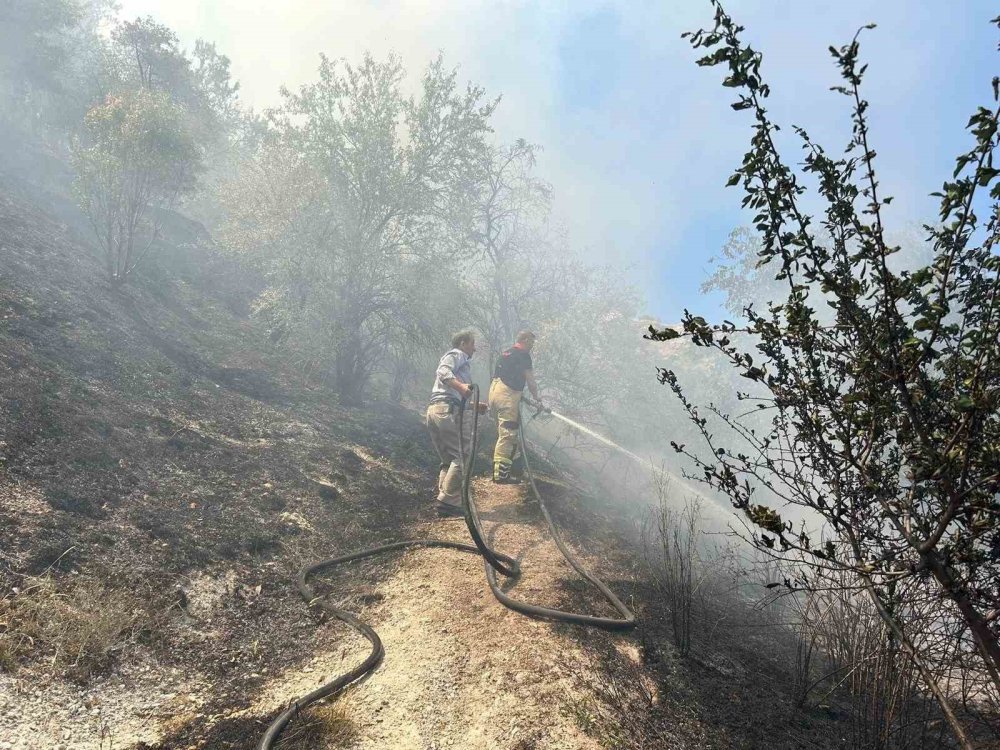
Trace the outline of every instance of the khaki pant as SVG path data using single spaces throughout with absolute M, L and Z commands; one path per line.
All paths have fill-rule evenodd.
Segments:
M 461 506 L 461 491 L 463 474 L 459 440 L 459 407 L 450 405 L 446 402 L 438 402 L 430 404 L 426 413 L 426 423 L 432 443 L 440 458 L 440 468 L 438 480 L 438 501 Z M 465 410 L 463 441 L 466 454 L 471 450 L 472 408 Z
M 492 381 L 489 393 L 489 408 L 498 421 L 498 437 L 494 452 L 493 463 L 493 479 L 506 479 L 509 475 L 518 441 L 519 417 L 519 407 L 522 394 L 510 388 L 497 377 Z

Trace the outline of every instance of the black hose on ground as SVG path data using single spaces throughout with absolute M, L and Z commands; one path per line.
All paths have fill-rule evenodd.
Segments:
M 474 414 L 470 452 L 466 458 L 464 442 L 464 401 L 459 414 L 459 441 L 463 467 L 462 502 L 466 523 L 475 545 L 440 540 L 415 540 L 398 542 L 367 549 L 320 561 L 301 569 L 297 576 L 297 588 L 308 605 L 318 607 L 355 629 L 371 643 L 372 649 L 366 659 L 355 668 L 294 701 L 274 719 L 257 745 L 257 750 L 272 750 L 283 730 L 308 705 L 333 695 L 372 672 L 380 663 L 384 655 L 384 647 L 376 631 L 351 613 L 319 597 L 308 581 L 312 575 L 340 564 L 375 556 L 386 552 L 421 547 L 437 547 L 477 553 L 483 556 L 487 581 L 495 597 L 507 608 L 534 617 L 613 630 L 628 630 L 636 625 L 635 616 L 602 581 L 586 569 L 564 543 L 538 491 L 525 448 L 522 427 L 518 431 L 519 447 L 524 457 L 525 471 L 533 496 L 538 503 L 550 533 L 567 562 L 583 577 L 597 588 L 620 615 L 621 619 L 581 614 L 519 602 L 506 594 L 497 581 L 497 571 L 509 578 L 518 578 L 521 572 L 517 560 L 491 549 L 484 540 L 477 511 L 470 489 L 472 467 L 478 445 L 479 387 L 472 384 Z

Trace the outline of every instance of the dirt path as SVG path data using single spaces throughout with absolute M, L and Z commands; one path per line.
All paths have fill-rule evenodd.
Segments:
M 386 647 L 385 661 L 373 675 L 340 698 L 353 725 L 356 750 L 465 748 L 513 750 L 599 748 L 579 727 L 573 707 L 581 705 L 592 664 L 583 648 L 613 642 L 624 656 L 638 653 L 628 636 L 533 620 L 500 606 L 488 588 L 480 556 L 446 549 L 420 549 L 404 554 L 387 576 L 366 590 L 363 600 L 378 603 L 360 609 L 361 616 L 376 627 Z M 115 673 L 84 689 L 54 678 L 34 686 L 29 679 L 5 676 L 0 681 L 0 750 L 46 748 L 65 750 L 116 750 L 150 746 L 207 750 L 218 746 L 209 731 L 219 721 L 243 722 L 242 741 L 225 747 L 251 746 L 274 711 L 359 662 L 368 651 L 368 643 L 337 621 L 313 625 L 303 605 L 295 636 L 300 653 L 318 648 L 317 655 L 284 670 L 265 657 L 257 668 L 267 674 L 250 706 L 215 715 L 209 707 L 215 690 L 198 672 L 167 669 L 144 656 L 119 665 Z M 599 596 L 580 593 L 586 590 L 548 535 L 536 505 L 524 498 L 524 487 L 497 487 L 487 480 L 477 480 L 475 490 L 485 531 L 492 547 L 518 558 L 524 574 L 508 592 L 524 601 L 592 613 L 613 614 Z M 463 519 L 433 520 L 414 530 L 413 537 L 469 541 Z M 357 571 L 343 570 L 336 589 L 355 597 Z M 182 744 L 169 740 L 173 730 L 188 722 L 194 731 Z M 584 563 L 600 572 L 600 561 L 583 554 Z
M 387 649 L 384 663 L 367 681 L 348 692 L 344 699 L 358 729 L 358 750 L 381 748 L 554 748 L 599 748 L 577 728 L 570 709 L 577 699 L 579 670 L 586 670 L 578 638 L 605 638 L 613 636 L 532 620 L 500 606 L 487 587 L 481 557 L 450 550 L 428 549 L 407 553 L 397 573 L 377 587 L 381 604 L 362 615 L 375 625 Z M 492 545 L 521 561 L 523 577 L 510 593 L 530 602 L 561 606 L 601 608 L 599 603 L 568 595 L 564 583 L 577 577 L 545 533 L 538 510 L 524 499 L 521 487 L 498 487 L 484 480 L 475 487 L 484 525 Z M 349 667 L 363 656 L 366 644 L 358 637 L 341 638 L 339 649 L 316 657 L 306 674 L 300 671 L 276 680 L 259 707 L 263 711 L 274 708 Z M 422 536 L 463 541 L 469 536 L 461 519 L 430 522 Z

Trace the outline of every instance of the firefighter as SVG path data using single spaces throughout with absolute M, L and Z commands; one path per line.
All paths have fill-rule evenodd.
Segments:
M 440 458 L 438 482 L 437 507 L 438 515 L 444 517 L 464 515 L 461 505 L 461 492 L 463 473 L 459 436 L 459 417 L 464 413 L 465 423 L 464 431 L 466 451 L 470 450 L 472 406 L 463 410 L 463 405 L 472 393 L 471 382 L 471 360 L 475 350 L 475 332 L 467 329 L 454 334 L 451 341 L 452 348 L 443 355 L 435 374 L 435 380 L 426 416 L 426 424 L 433 444 Z M 478 407 L 481 412 L 486 410 L 486 404 L 480 403 Z
M 525 385 L 539 406 L 542 406 L 532 368 L 531 352 L 536 338 L 532 331 L 522 330 L 517 335 L 515 344 L 503 352 L 496 366 L 489 393 L 488 403 L 498 422 L 498 436 L 493 459 L 493 481 L 500 484 L 517 483 L 521 481 L 511 475 L 514 454 L 518 443 L 519 407 Z

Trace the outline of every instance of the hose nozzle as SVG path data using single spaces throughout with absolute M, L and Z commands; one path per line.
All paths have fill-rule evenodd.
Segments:
M 552 414 L 552 409 L 543 405 L 541 402 L 535 401 L 527 397 L 524 397 L 524 401 L 527 405 L 535 410 L 535 415 L 536 417 L 542 414 Z

